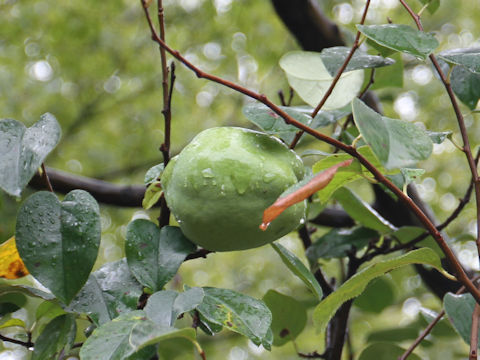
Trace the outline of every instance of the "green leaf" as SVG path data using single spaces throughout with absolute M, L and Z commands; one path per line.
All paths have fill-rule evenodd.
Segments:
M 204 292 L 202 288 L 191 288 L 181 293 L 170 290 L 165 290 L 157 292 L 150 296 L 144 310 L 149 318 L 159 325 L 166 326 L 173 326 L 179 315 L 194 309 L 201 304 L 204 296 Z
M 365 227 L 375 230 L 381 233 L 388 233 L 396 229 L 392 224 L 385 219 L 367 203 L 358 197 L 349 189 L 345 187 L 342 187 L 335 192 L 334 197 L 342 206 L 345 211 L 355 220 Z
M 283 246 L 279 244 L 272 243 L 271 245 L 276 252 L 281 257 L 282 261 L 290 270 L 295 275 L 306 285 L 319 300 L 323 298 L 323 292 L 318 282 L 314 276 L 311 272 L 296 255 L 288 250 Z
M 0 294 L 6 294 L 14 292 L 18 292 L 26 295 L 32 297 L 40 298 L 44 300 L 52 300 L 56 297 L 50 293 L 42 291 L 32 287 L 24 285 L 16 285 L 4 284 L 0 284 Z
M 146 173 L 144 179 L 144 184 L 147 185 L 152 183 L 156 180 L 159 180 L 162 173 L 164 169 L 164 165 L 165 164 L 161 163 L 150 168 Z
M 165 226 L 160 230 L 157 225 L 150 221 L 143 219 L 136 219 L 127 226 L 125 248 L 128 265 L 132 273 L 140 283 L 155 291 L 161 290 L 166 283 L 173 278 L 187 255 L 195 251 L 196 246 L 192 243 L 184 236 L 179 227 L 169 226 Z
M 451 337 L 458 336 L 451 324 L 446 317 L 442 317 L 441 321 L 438 321 L 432 330 L 431 334 L 436 337 Z M 432 310 L 421 307 L 419 315 L 419 319 L 422 326 L 424 328 L 436 318 L 438 314 Z
M 70 302 L 86 282 L 97 257 L 100 241 L 100 214 L 98 204 L 90 194 L 82 190 L 73 190 L 65 196 L 61 203 L 53 193 L 47 192 L 38 192 L 29 197 L 20 208 L 16 226 L 16 243 L 18 251 L 29 272 L 58 298 L 66 304 Z
M 438 58 L 455 65 L 459 65 L 463 67 L 476 74 L 480 74 L 480 48 L 467 48 L 465 49 L 455 49 L 442 52 L 438 54 Z
M 472 323 L 472 316 L 476 302 L 472 295 L 468 293 L 459 295 L 456 295 L 452 293 L 447 293 L 444 297 L 443 302 L 445 311 L 450 321 L 457 332 L 467 344 L 470 344 L 470 339 Z M 479 341 L 480 339 L 480 333 L 479 335 Z
M 12 119 L 4 119 L 0 120 L 0 187 L 9 194 L 18 197 L 36 172 L 47 156 L 55 147 L 60 139 L 61 133 L 60 125 L 52 114 L 47 113 L 42 115 L 39 121 L 29 128 L 27 128 L 21 123 Z
M 333 229 L 321 237 L 316 241 L 307 249 L 306 254 L 307 257 L 312 264 L 317 262 L 318 259 L 328 259 L 345 257 L 348 251 L 351 251 L 354 246 L 357 251 L 365 247 L 371 241 L 379 239 L 379 235 L 376 231 L 363 227 L 355 227 L 357 228 L 345 229 Z
M 433 146 L 431 139 L 424 131 L 415 125 L 405 121 L 384 117 L 368 107 L 360 99 L 354 99 L 353 104 L 353 114 L 355 122 L 364 139 L 370 146 L 373 152 L 381 162 L 387 169 L 411 167 L 415 165 L 418 161 L 427 159 L 431 154 Z
M 227 329 L 243 335 L 249 338 L 254 344 L 258 345 L 262 344 L 269 350 L 269 344 L 265 342 L 272 320 L 272 315 L 268 307 L 261 301 L 245 295 L 230 290 L 217 288 L 205 287 L 203 301 L 197 308 L 200 314 L 212 323 L 223 326 Z
M 371 359 L 380 360 L 389 360 L 396 359 L 402 355 L 406 350 L 394 344 L 390 343 L 375 343 L 367 346 L 361 353 L 358 360 L 373 360 Z M 410 360 L 421 360 L 421 358 L 415 354 L 412 353 L 408 358 Z
M 0 317 L 12 312 L 14 312 L 21 308 L 26 304 L 27 300 L 26 296 L 20 292 L 13 292 L 0 295 Z
M 49 360 L 55 358 L 55 355 L 59 353 L 63 349 L 68 353 L 74 342 L 77 328 L 74 315 L 70 314 L 66 314 L 57 317 L 50 322 L 49 322 L 35 342 L 34 350 L 32 356 L 32 360 Z
M 333 81 L 332 77 L 323 63 L 321 55 L 315 52 L 294 51 L 286 54 L 280 59 L 280 66 L 286 73 L 289 84 L 306 103 L 315 108 L 323 97 L 326 92 Z M 348 104 L 359 92 L 363 84 L 363 70 L 355 70 L 343 74 L 323 107 L 324 110 L 338 109 Z
M 357 29 L 370 39 L 383 46 L 394 50 L 410 54 L 422 60 L 426 60 L 427 56 L 440 45 L 433 35 L 415 29 L 407 25 L 397 24 L 385 24 L 383 25 L 357 25 Z
M 384 274 L 402 266 L 413 264 L 428 264 L 442 271 L 440 259 L 433 250 L 426 248 L 415 250 L 404 255 L 377 263 L 371 264 L 353 276 L 334 292 L 327 297 L 317 305 L 314 311 L 313 318 L 314 324 L 318 332 L 322 331 L 340 306 L 345 302 L 359 295 L 363 292 L 370 281 Z
M 423 5 L 428 4 L 427 9 L 430 14 L 434 14 L 438 9 L 440 5 L 440 0 L 419 0 Z
M 390 281 L 384 278 L 385 277 L 381 277 L 376 279 L 369 284 L 364 292 L 355 299 L 354 304 L 357 307 L 366 312 L 378 314 L 382 312 L 386 308 L 394 303 L 395 299 L 394 289 Z
M 474 73 L 460 66 L 456 66 L 452 71 L 450 78 L 452 88 L 456 96 L 471 110 L 475 109 L 480 98 L 480 74 Z
M 158 201 L 163 193 L 163 191 L 161 187 L 161 183 L 158 179 L 157 181 L 152 182 L 147 188 L 145 192 L 144 197 L 142 201 L 142 207 L 146 210 L 147 210 L 153 207 Z
M 142 293 L 142 287 L 133 276 L 130 272 L 125 258 L 118 261 L 105 264 L 98 270 L 92 273 L 87 282 L 67 310 L 88 314 L 96 325 L 101 325 L 116 317 L 120 314 L 125 312 L 129 312 L 136 308 L 138 299 Z
M 345 73 L 353 70 L 382 67 L 394 64 L 395 60 L 388 58 L 384 58 L 380 56 L 370 55 L 357 50 L 350 60 L 344 72 Z M 324 65 L 330 74 L 330 75 L 334 77 L 345 61 L 351 50 L 349 47 L 338 46 L 340 47 L 332 47 L 323 49 L 320 55 Z
M 66 313 L 64 309 L 58 304 L 54 302 L 48 301 L 43 301 L 37 308 L 35 314 L 35 320 L 37 321 L 41 319 L 42 318 L 47 318 L 52 319 L 58 316 L 62 315 Z
M 400 243 L 404 244 L 409 242 L 413 240 L 417 237 L 425 233 L 426 230 L 423 228 L 412 226 L 403 226 L 393 233 L 392 237 L 396 238 Z M 426 247 L 430 248 L 435 251 L 440 258 L 446 257 L 445 255 L 434 239 L 430 235 L 427 238 L 417 243 L 417 246 L 422 247 Z
M 170 327 L 163 327 L 156 324 L 147 318 L 144 311 L 138 310 L 120 316 L 96 329 L 83 345 L 80 351 L 80 358 L 83 360 L 115 360 L 126 359 L 130 356 L 133 356 L 146 347 L 157 343 L 164 340 L 175 338 L 185 338 L 192 342 L 195 342 L 195 330 L 192 328 L 178 329 Z M 146 359 L 150 357 L 135 356 L 136 359 Z
M 272 323 L 271 327 L 273 334 L 273 346 L 281 346 L 290 341 L 295 340 L 305 327 L 307 320 L 307 314 L 304 305 L 292 297 L 280 293 L 274 290 L 270 290 L 264 295 L 263 300 L 269 308 L 272 313 Z
M 10 327 L 21 327 L 25 329 L 27 328 L 27 327 L 24 321 L 20 319 L 12 318 L 8 318 L 8 316 L 4 316 L 0 321 L 0 329 L 2 329 Z
M 392 65 L 384 68 L 376 69 L 374 77 L 374 84 L 370 88 L 371 90 L 382 89 L 388 87 L 392 87 L 403 88 L 403 84 L 404 66 L 401 54 L 396 52 L 392 57 L 396 62 Z

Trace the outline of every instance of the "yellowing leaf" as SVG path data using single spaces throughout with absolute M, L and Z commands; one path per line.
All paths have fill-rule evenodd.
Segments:
M 352 163 L 353 159 L 349 159 L 335 165 L 318 174 L 315 176 L 305 184 L 300 183 L 296 185 L 303 185 L 294 191 L 286 195 L 282 195 L 276 200 L 274 204 L 267 208 L 264 212 L 262 222 L 259 228 L 265 231 L 271 222 L 279 216 L 284 211 L 291 206 L 295 205 L 297 203 L 306 199 L 329 184 L 337 172 L 338 168 L 348 166 Z
M 17 279 L 25 276 L 29 274 L 29 273 L 19 255 L 17 250 L 14 236 L 7 241 L 0 245 L 0 277 L 8 279 Z

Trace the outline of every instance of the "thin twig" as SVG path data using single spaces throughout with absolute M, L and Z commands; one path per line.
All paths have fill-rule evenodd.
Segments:
M 339 148 L 358 160 L 369 172 L 371 172 L 376 180 L 384 185 L 396 195 L 417 217 L 420 221 L 431 234 L 444 253 L 456 275 L 459 281 L 466 286 L 468 290 L 477 301 L 480 302 L 480 292 L 471 282 L 457 258 L 433 223 L 413 200 L 405 194 L 387 178 L 369 161 L 357 151 L 354 147 L 347 145 L 304 124 L 296 120 L 272 102 L 263 94 L 259 94 L 242 86 L 214 75 L 204 72 L 190 62 L 177 51 L 169 47 L 157 34 L 154 27 L 148 10 L 145 6 L 145 0 L 141 0 L 145 14 L 151 33 L 152 39 L 163 47 L 168 52 L 188 68 L 193 71 L 198 78 L 203 78 L 230 88 L 238 92 L 257 100 L 267 106 L 278 115 L 282 117 L 286 123 L 306 132 L 319 140 Z
M 342 65 L 338 70 L 332 82 L 321 100 L 317 106 L 314 110 L 311 115 L 312 118 L 316 118 L 315 117 L 324 105 L 332 93 L 340 78 L 343 73 L 347 67 L 356 50 L 359 48 L 361 32 L 357 31 L 356 37 L 348 55 L 344 61 Z M 290 149 L 294 149 L 304 132 L 305 131 L 300 131 L 296 133 L 296 134 L 294 139 L 290 145 Z M 370 0 L 367 0 L 360 23 L 360 26 L 364 24 L 369 7 L 370 3 Z
M 185 259 L 185 261 L 200 258 L 206 258 L 208 254 L 213 253 L 213 251 L 208 250 L 204 249 L 200 249 L 195 252 L 188 255 L 187 256 Z
M 370 74 L 369 80 L 365 87 L 364 88 L 357 97 L 360 99 L 362 99 L 365 94 L 369 89 L 375 82 L 375 68 L 372 68 Z
M 8 342 L 23 346 L 27 348 L 30 348 L 34 346 L 34 343 L 30 341 L 26 342 L 19 340 L 11 338 L 5 336 L 0 334 L 0 340 L 6 342 Z
M 478 328 L 479 324 L 480 310 L 480 305 L 476 302 L 472 316 L 472 321 L 471 332 L 470 343 L 469 360 L 476 360 L 478 359 L 477 354 L 478 356 L 477 350 L 478 352 L 478 334 L 479 330 Z
M 42 178 L 45 183 L 46 186 L 48 190 L 49 191 L 53 193 L 54 191 L 48 176 L 44 163 L 42 162 L 41 166 L 42 172 Z

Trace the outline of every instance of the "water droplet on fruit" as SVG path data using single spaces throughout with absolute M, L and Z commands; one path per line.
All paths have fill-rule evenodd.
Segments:
M 213 178 L 214 176 L 214 174 L 211 168 L 207 168 L 203 170 L 202 171 L 202 176 L 206 178 Z

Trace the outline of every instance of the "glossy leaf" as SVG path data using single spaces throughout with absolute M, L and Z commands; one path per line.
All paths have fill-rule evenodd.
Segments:
M 440 144 L 444 142 L 447 138 L 451 136 L 452 132 L 453 131 L 435 132 L 431 131 L 427 131 L 427 134 L 430 138 L 434 144 Z
M 396 359 L 402 355 L 406 350 L 392 343 L 375 343 L 367 346 L 361 353 L 358 360 L 373 360 L 371 359 L 380 360 L 387 360 Z M 411 353 L 408 358 L 410 360 L 421 360 L 421 358 L 415 354 Z
M 195 343 L 195 330 L 192 328 L 179 329 L 159 326 L 147 318 L 144 311 L 138 310 L 120 316 L 96 329 L 83 345 L 80 351 L 80 358 L 83 360 L 109 360 L 126 359 L 130 356 L 133 356 L 146 347 L 171 338 L 185 338 Z M 142 359 L 142 357 L 134 357 L 137 359 Z
M 300 182 L 291 187 L 281 194 L 279 198 L 271 206 L 264 210 L 262 222 L 259 228 L 265 231 L 271 222 L 277 218 L 282 213 L 290 207 L 306 199 L 318 191 L 326 187 L 331 182 L 339 168 L 343 167 L 347 167 L 352 164 L 353 159 L 349 159 L 333 166 L 317 174 L 311 178 L 308 177 Z
M 209 321 L 215 324 L 220 325 L 227 329 L 244 335 L 257 345 L 261 344 L 268 349 L 270 345 L 266 341 L 272 320 L 272 314 L 268 307 L 261 301 L 245 295 L 230 290 L 217 288 L 205 287 L 203 301 L 197 308 L 200 314 Z
M 0 295 L 0 317 L 5 316 L 5 315 L 16 311 L 21 308 L 26 304 L 27 300 L 26 296 L 20 292 L 13 292 Z
M 468 293 L 459 295 L 456 295 L 448 292 L 444 297 L 443 302 L 445 311 L 450 321 L 455 329 L 464 341 L 468 344 L 470 344 L 470 339 L 472 323 L 472 316 L 476 302 L 472 295 Z M 479 341 L 480 339 L 480 333 L 479 335 Z
M 293 273 L 295 275 L 305 283 L 305 284 L 319 300 L 323 298 L 323 292 L 320 286 L 314 276 L 311 272 L 296 255 L 291 252 L 281 245 L 273 243 L 271 245 L 273 248 L 281 258 L 283 262 Z
M 145 192 L 144 197 L 142 201 L 142 207 L 146 210 L 147 210 L 153 207 L 159 200 L 163 192 L 160 181 L 159 182 L 158 180 L 153 182 L 149 185 L 148 186 Z
M 317 240 L 307 249 L 306 253 L 307 257 L 311 263 L 316 263 L 318 259 L 328 259 L 345 257 L 348 251 L 351 251 L 354 247 L 357 251 L 367 246 L 370 241 L 374 241 L 379 239 L 379 235 L 376 231 L 363 227 L 356 227 L 358 228 L 344 229 L 340 228 L 331 230 Z
M 184 236 L 179 227 L 169 226 L 165 226 L 160 230 L 157 225 L 150 221 L 143 219 L 136 219 L 129 224 L 127 228 L 125 248 L 128 265 L 132 273 L 140 283 L 155 291 L 161 290 L 166 283 L 173 278 L 187 255 L 195 251 L 196 246 L 192 243 Z
M 67 310 L 88 314 L 96 325 L 101 325 L 123 313 L 129 312 L 137 308 L 137 303 L 138 299 L 142 293 L 142 286 L 133 276 L 130 272 L 125 258 L 118 261 L 105 264 L 98 270 L 92 273 L 87 282 L 80 292 L 73 301 Z
M 438 55 L 439 58 L 449 63 L 462 66 L 463 67 L 474 73 L 480 74 L 480 48 L 467 48 L 465 49 L 455 49 L 442 52 Z
M 382 312 L 386 308 L 394 303 L 395 299 L 394 289 L 390 281 L 383 277 L 379 277 L 370 283 L 362 294 L 357 297 L 354 302 L 355 306 L 366 312 L 378 314 Z
M 429 54 L 439 46 L 439 44 L 434 35 L 417 30 L 407 25 L 399 24 L 385 24 L 383 25 L 357 25 L 357 29 L 370 39 L 385 47 L 398 51 L 410 54 L 422 60 L 425 60 Z
M 269 308 L 272 313 L 272 323 L 271 327 L 273 334 L 273 346 L 281 346 L 290 341 L 295 340 L 305 327 L 307 320 L 307 314 L 304 305 L 292 297 L 280 293 L 274 290 L 270 290 L 264 295 L 263 300 Z
M 144 184 L 147 185 L 152 183 L 156 181 L 154 180 L 159 180 L 162 173 L 164 169 L 164 165 L 165 164 L 161 163 L 150 168 L 146 173 L 144 179 Z
M 32 356 L 32 360 L 48 360 L 56 358 L 55 355 L 60 353 L 64 348 L 67 353 L 74 343 L 77 328 L 74 315 L 70 314 L 66 314 L 57 317 L 50 322 L 49 322 L 35 342 L 34 350 Z
M 56 297 L 52 294 L 32 287 L 24 285 L 16 285 L 4 284 L 0 284 L 0 295 L 12 293 L 21 293 L 26 295 L 32 297 L 40 298 L 44 300 L 52 300 Z
M 100 217 L 98 204 L 92 196 L 83 190 L 74 190 L 67 194 L 61 203 L 53 193 L 47 192 L 38 192 L 29 197 L 21 207 L 17 218 L 16 233 L 16 241 L 18 250 L 29 272 L 58 298 L 67 305 L 86 282 L 97 257 L 100 241 Z
M 352 57 L 344 71 L 345 73 L 353 70 L 382 67 L 394 64 L 395 60 L 388 58 L 384 58 L 380 56 L 370 55 L 357 50 Z M 332 47 L 323 49 L 320 55 L 324 65 L 330 74 L 330 75 L 335 76 L 345 61 L 351 49 L 348 47 L 338 46 L 340 47 Z
M 440 260 L 436 253 L 430 249 L 426 248 L 415 250 L 401 256 L 380 262 L 369 265 L 357 273 L 339 287 L 336 291 L 332 293 L 317 305 L 314 311 L 313 318 L 314 324 L 318 332 L 322 331 L 340 306 L 345 302 L 360 295 L 365 289 L 369 282 L 378 277 L 397 268 L 407 265 L 414 264 L 425 264 L 430 265 L 440 270 L 442 269 Z
M 52 114 L 47 113 L 42 115 L 39 121 L 29 128 L 27 128 L 21 123 L 12 119 L 0 119 L 0 188 L 4 190 L 11 195 L 18 197 L 29 182 L 47 156 L 55 147 L 60 139 L 61 133 L 60 125 Z
M 0 277 L 8 279 L 17 279 L 25 276 L 29 274 L 29 273 L 24 264 L 18 253 L 15 240 L 15 237 L 11 237 L 11 238 L 0 245 Z
M 388 233 L 396 229 L 389 221 L 385 219 L 374 209 L 367 203 L 355 195 L 350 189 L 344 187 L 337 190 L 334 195 L 334 198 L 339 201 L 345 211 L 357 222 L 366 227 L 377 231 L 381 233 Z
M 431 139 L 424 131 L 415 125 L 405 121 L 384 117 L 368 107 L 360 99 L 354 99 L 353 104 L 353 114 L 355 122 L 364 139 L 370 146 L 377 157 L 387 169 L 411 167 L 415 165 L 418 161 L 427 159 L 431 155 L 433 146 Z
M 480 98 L 480 74 L 474 73 L 461 66 L 456 66 L 452 71 L 450 78 L 452 88 L 456 96 L 467 106 L 472 110 L 475 109 Z
M 332 77 L 323 63 L 321 55 L 315 52 L 294 51 L 286 54 L 280 59 L 280 66 L 286 73 L 289 84 L 306 103 L 315 108 L 323 97 L 326 92 L 333 81 Z M 363 82 L 363 70 L 355 70 L 343 74 L 337 84 L 329 98 L 323 107 L 324 110 L 338 109 L 349 103 L 358 93 L 361 89 Z
M 179 315 L 194 309 L 203 302 L 204 292 L 202 288 L 191 288 L 181 293 L 170 290 L 165 290 L 157 292 L 150 296 L 144 310 L 149 318 L 159 325 L 166 326 L 173 326 Z

